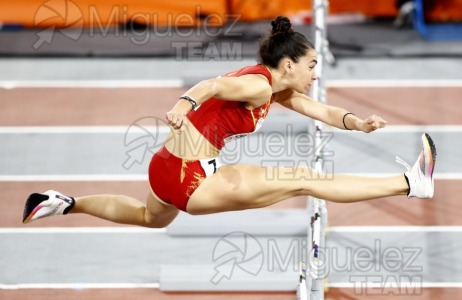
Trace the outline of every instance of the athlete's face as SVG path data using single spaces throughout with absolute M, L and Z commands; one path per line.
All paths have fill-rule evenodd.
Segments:
M 315 68 L 317 61 L 317 54 L 315 50 L 310 49 L 304 56 L 300 58 L 298 62 L 293 64 L 293 69 L 291 73 L 292 84 L 292 88 L 296 91 L 300 93 L 307 93 L 309 90 L 313 81 L 317 79 Z

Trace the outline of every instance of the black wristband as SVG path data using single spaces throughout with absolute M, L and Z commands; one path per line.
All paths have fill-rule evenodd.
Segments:
M 352 114 L 350 115 L 354 115 L 353 113 L 349 112 L 345 114 L 344 113 L 343 120 L 343 124 L 345 129 L 348 130 L 353 130 L 349 128 L 346 126 L 345 120 L 346 116 Z
M 190 97 L 186 95 L 182 95 L 184 96 L 179 97 L 179 99 L 183 99 L 189 101 L 191 103 L 193 111 L 197 106 L 198 106 L 196 101 Z

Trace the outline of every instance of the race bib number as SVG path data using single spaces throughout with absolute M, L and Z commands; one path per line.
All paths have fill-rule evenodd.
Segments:
M 207 177 L 215 173 L 218 169 L 218 168 L 222 166 L 222 165 L 218 158 L 208 158 L 206 159 L 201 159 L 200 162 L 203 169 Z
M 254 132 L 255 132 L 260 129 L 263 124 L 263 123 L 265 120 L 264 118 L 260 118 L 257 122 L 255 128 Z

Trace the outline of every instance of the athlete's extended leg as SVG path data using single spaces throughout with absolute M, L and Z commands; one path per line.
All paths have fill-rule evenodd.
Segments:
M 69 213 L 85 213 L 117 223 L 135 225 L 147 227 L 160 228 L 164 227 L 171 223 L 178 213 L 178 209 L 172 206 L 165 205 L 156 200 L 154 195 L 150 192 L 145 204 L 134 198 L 122 195 L 98 195 L 76 198 L 76 202 L 74 207 Z
M 363 177 L 343 175 L 335 175 L 331 179 L 308 168 L 268 168 L 249 165 L 229 165 L 221 167 L 215 174 L 205 179 L 204 181 L 192 195 L 188 202 L 187 211 L 192 214 L 203 214 L 235 210 L 240 210 L 268 206 L 288 198 L 301 195 L 310 195 L 330 201 L 347 203 L 397 195 L 404 195 L 428 198 L 433 196 L 433 170 L 436 154 L 434 145 L 429 136 L 425 134 L 422 138 L 423 149 L 414 166 L 403 175 L 384 178 L 378 177 Z
M 308 168 L 271 168 L 248 165 L 228 165 L 220 168 L 217 173 L 205 180 L 192 195 L 188 202 L 187 211 L 192 214 L 203 214 L 263 207 L 268 206 L 289 198 L 302 195 L 309 195 L 330 201 L 348 203 L 395 195 L 406 195 L 409 188 L 403 175 L 385 178 L 377 178 L 340 175 L 335 175 L 333 179 L 319 179 L 323 176 Z M 308 179 L 307 175 L 311 174 L 312 178 Z
M 117 223 L 142 226 L 156 228 L 161 228 L 166 226 L 171 223 L 178 213 L 178 209 L 172 206 L 165 205 L 156 200 L 156 196 L 150 193 L 145 204 L 132 197 L 121 195 L 113 195 L 105 194 L 88 196 L 75 198 L 75 202 L 73 206 L 68 206 L 69 198 L 54 191 L 48 191 L 43 194 L 34 194 L 30 196 L 26 204 L 24 216 L 24 223 L 51 215 L 66 214 L 66 206 L 70 207 L 69 213 L 83 213 L 107 220 Z M 40 201 L 37 197 L 42 197 L 44 201 Z

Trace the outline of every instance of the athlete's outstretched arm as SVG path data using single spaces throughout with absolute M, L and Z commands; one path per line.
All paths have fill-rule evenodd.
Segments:
M 352 114 L 345 115 L 349 112 L 342 108 L 324 104 L 316 101 L 305 95 L 292 90 L 286 90 L 278 94 L 275 101 L 288 108 L 309 117 L 323 122 L 340 129 L 346 129 L 362 131 L 368 133 L 384 127 L 388 123 L 378 115 L 372 115 L 365 119 L 364 120 Z
M 267 78 L 262 75 L 256 74 L 249 74 L 237 77 L 221 77 L 202 81 L 191 88 L 184 94 L 193 99 L 198 106 L 212 97 L 224 100 L 246 102 L 253 106 L 258 107 L 269 100 L 272 94 L 272 89 Z M 176 130 L 181 131 L 187 121 L 185 115 L 191 111 L 192 106 L 189 101 L 180 99 L 175 105 L 167 114 L 167 122 Z
M 215 97 L 224 100 L 247 102 L 253 102 L 257 107 L 265 103 L 272 96 L 272 89 L 267 78 L 259 74 L 249 74 L 236 77 L 221 77 L 205 80 L 200 82 L 187 91 L 185 94 L 195 99 L 198 105 L 204 102 L 210 98 Z

